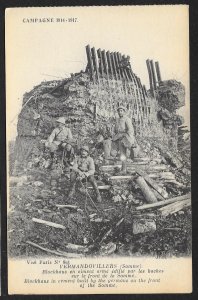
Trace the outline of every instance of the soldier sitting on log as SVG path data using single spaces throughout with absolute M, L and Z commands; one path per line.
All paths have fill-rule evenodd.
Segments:
M 65 123 L 65 118 L 63 117 L 61 117 L 56 120 L 57 126 L 52 132 L 45 143 L 45 147 L 49 150 L 51 154 L 51 158 L 53 158 L 55 153 L 59 150 L 63 150 L 66 146 L 68 141 L 72 139 L 72 134 L 70 128 L 67 127 Z
M 91 183 L 96 194 L 96 200 L 97 202 L 101 202 L 101 198 L 99 190 L 97 184 L 96 180 L 94 177 L 95 169 L 95 165 L 93 160 L 89 155 L 89 147 L 87 146 L 82 146 L 80 156 L 75 159 L 74 162 L 70 176 L 71 186 L 70 191 L 68 197 L 70 200 L 74 195 L 77 182 L 77 181 L 81 181 L 81 186 L 83 181 L 88 181 Z

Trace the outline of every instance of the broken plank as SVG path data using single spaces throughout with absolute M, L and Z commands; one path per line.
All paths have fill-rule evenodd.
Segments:
M 49 253 L 56 255 L 65 257 L 70 258 L 74 258 L 79 257 L 81 256 L 73 253 L 59 252 L 61 251 L 52 250 L 48 249 L 37 244 L 30 241 L 26 241 L 26 244 L 30 245 L 43 251 Z
M 88 252 L 88 248 L 86 246 L 73 244 L 69 243 L 65 245 L 64 244 L 65 249 L 70 251 L 83 252 Z M 58 251 L 62 252 L 63 251 L 58 250 Z
M 99 244 L 101 245 L 104 240 L 106 240 L 107 237 L 111 234 L 113 230 L 117 229 L 117 228 L 124 220 L 124 218 L 121 218 L 116 224 L 114 227 L 114 228 L 109 229 L 104 235 L 101 240 Z
M 52 222 L 36 218 L 32 218 L 32 220 L 33 222 L 42 224 L 48 226 L 61 229 L 65 229 L 66 227 L 62 225 Z
M 191 194 L 190 193 L 185 195 L 180 196 L 165 200 L 157 202 L 157 203 L 148 204 L 139 206 L 140 207 L 136 207 L 136 210 L 142 210 L 146 209 L 155 208 L 166 205 L 172 203 L 179 201 L 186 200 L 184 199 L 189 199 L 191 198 Z
M 98 189 L 101 190 L 108 190 L 112 187 L 109 185 L 104 185 L 102 186 L 98 186 Z M 93 189 L 93 187 L 91 186 L 86 187 L 89 189 Z
M 149 174 L 147 174 L 141 170 L 137 169 L 136 168 L 137 173 L 141 176 L 144 177 L 145 181 L 152 187 L 164 198 L 168 198 L 168 193 L 162 188 L 157 185 L 148 175 Z
M 78 207 L 74 205 L 65 205 L 57 204 L 56 207 L 60 208 L 64 208 L 73 209 L 75 210 L 79 208 Z
M 119 175 L 121 176 L 117 175 L 119 176 L 112 176 L 108 178 L 111 180 L 118 180 L 131 179 L 134 177 L 130 175 Z
M 191 204 L 191 200 L 189 199 L 185 199 L 187 200 L 183 200 L 179 202 L 173 203 L 159 209 L 158 210 L 161 214 L 163 216 L 169 216 L 167 215 L 175 213 L 185 208 L 190 206 Z

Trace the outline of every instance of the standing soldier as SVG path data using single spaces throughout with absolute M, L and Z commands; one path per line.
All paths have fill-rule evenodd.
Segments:
M 115 142 L 120 153 L 120 158 L 126 165 L 126 160 L 130 155 L 131 146 L 132 147 L 136 147 L 136 142 L 135 138 L 134 129 L 131 120 L 125 114 L 125 107 L 123 106 L 119 106 L 117 110 L 119 116 L 116 120 L 116 124 L 115 124 L 113 140 Z
M 89 155 L 89 147 L 87 146 L 82 146 L 80 150 L 81 151 L 80 156 L 75 159 L 74 162 L 70 176 L 71 186 L 70 191 L 68 196 L 70 200 L 72 198 L 75 192 L 75 191 L 77 180 L 82 181 L 88 181 L 91 183 L 96 194 L 96 200 L 97 202 L 101 202 L 101 198 L 99 190 L 97 184 L 96 180 L 94 177 L 95 169 L 95 165 L 93 160 Z

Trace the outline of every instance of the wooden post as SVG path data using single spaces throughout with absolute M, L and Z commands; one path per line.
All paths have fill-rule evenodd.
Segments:
M 146 60 L 147 68 L 149 76 L 150 90 L 153 96 L 154 90 L 153 81 L 152 74 L 151 70 L 150 61 L 149 59 Z
M 100 83 L 100 79 L 99 74 L 98 65 L 96 53 L 94 46 L 92 49 L 91 47 L 91 51 L 93 60 L 93 64 L 95 68 L 96 76 L 98 83 Z
M 150 60 L 151 70 L 152 75 L 153 79 L 153 83 L 155 91 L 157 89 L 157 85 L 156 80 L 155 71 L 154 67 L 153 60 Z
M 94 69 L 93 62 L 92 58 L 91 53 L 90 45 L 87 45 L 86 47 L 86 51 L 88 63 L 88 67 L 91 75 L 91 78 L 95 84 L 95 80 Z
M 159 62 L 157 62 L 159 61 L 155 62 L 155 66 L 157 77 L 158 82 L 159 84 L 162 80 L 161 77 L 160 67 L 159 66 Z

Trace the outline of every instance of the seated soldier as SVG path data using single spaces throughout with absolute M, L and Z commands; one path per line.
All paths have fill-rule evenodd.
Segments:
M 96 200 L 97 202 L 101 202 L 101 198 L 99 190 L 97 184 L 96 180 L 94 177 L 95 169 L 95 165 L 93 160 L 89 155 L 89 147 L 87 146 L 82 146 L 80 156 L 75 159 L 74 162 L 70 176 L 71 186 L 70 191 L 68 196 L 70 200 L 72 198 L 75 192 L 76 184 L 78 180 L 83 181 L 87 180 L 91 183 L 96 194 Z
M 49 149 L 51 154 L 52 159 L 53 158 L 56 151 L 60 149 L 64 149 L 65 145 L 66 147 L 67 141 L 68 139 L 72 139 L 72 134 L 70 128 L 67 127 L 65 123 L 65 118 L 63 117 L 61 117 L 56 120 L 57 126 L 52 132 L 45 143 L 45 147 Z

